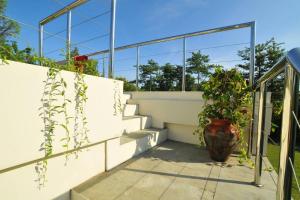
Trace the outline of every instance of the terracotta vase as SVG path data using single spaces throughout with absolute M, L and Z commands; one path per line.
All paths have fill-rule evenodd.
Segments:
M 204 130 L 204 136 L 207 148 L 209 152 L 211 159 L 212 159 L 219 162 L 225 162 L 229 157 L 229 156 L 233 151 L 237 145 L 239 141 L 239 133 L 237 129 L 234 125 L 232 125 L 230 121 L 225 119 L 211 119 L 211 123 L 206 126 Z

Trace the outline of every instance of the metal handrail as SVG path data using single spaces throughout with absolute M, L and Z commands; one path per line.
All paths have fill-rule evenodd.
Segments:
M 153 44 L 171 41 L 180 39 L 192 37 L 201 35 L 205 35 L 215 33 L 221 32 L 238 29 L 250 27 L 254 25 L 255 23 L 255 21 L 251 21 L 251 22 L 242 23 L 228 26 L 220 27 L 204 30 L 188 33 L 171 36 L 162 38 L 155 39 L 147 41 L 130 44 L 121 46 L 115 48 L 115 51 L 125 50 L 126 49 L 139 47 Z M 89 56 L 93 56 L 101 54 L 109 53 L 110 50 L 108 49 L 104 50 L 103 50 L 87 54 L 85 55 Z
M 258 81 L 254 84 L 256 87 L 260 87 L 260 83 L 265 82 L 272 79 L 285 70 L 284 69 L 286 62 L 287 62 L 295 69 L 297 73 L 300 73 L 300 48 L 294 48 L 286 53 L 270 70 L 257 80 Z
M 285 83 L 284 84 L 284 94 L 283 105 L 282 122 L 280 148 L 280 158 L 279 171 L 277 185 L 277 191 L 276 196 L 278 200 L 291 199 L 291 194 L 292 174 L 296 175 L 293 166 L 295 146 L 295 140 L 297 131 L 299 131 L 300 125 L 296 116 L 298 115 L 299 87 L 300 65 L 300 48 L 294 48 L 286 53 L 276 64 L 255 83 L 254 91 L 259 90 L 260 95 L 259 100 L 258 126 L 256 150 L 255 179 L 255 183 L 257 186 L 261 186 L 262 166 L 262 160 L 260 156 L 261 152 L 263 152 L 263 143 L 264 137 L 262 137 L 263 129 L 265 122 L 265 106 L 266 100 L 267 82 L 274 78 L 281 73 L 284 72 Z
M 89 1 L 90 0 L 78 0 L 74 2 L 73 2 L 61 9 L 47 17 L 43 19 L 39 22 L 40 25 L 44 25 L 57 18 L 62 15 L 79 6 Z
M 256 23 L 257 22 L 253 21 L 237 24 L 227 26 L 219 27 L 188 33 L 171 36 L 141 42 L 130 44 L 125 45 L 114 48 L 114 51 L 127 50 L 125 49 L 135 48 L 137 49 L 136 58 L 136 85 L 138 88 L 139 76 L 138 70 L 140 55 L 140 48 L 144 46 L 166 42 L 182 39 L 183 41 L 182 45 L 183 59 L 182 82 L 182 91 L 186 91 L 185 90 L 186 56 L 186 39 L 197 36 L 210 34 L 227 31 L 245 28 L 251 28 L 250 35 L 250 62 L 249 75 L 250 85 L 252 88 L 253 80 L 255 57 L 255 47 Z M 90 57 L 92 56 L 111 53 L 112 47 L 111 49 L 107 49 L 86 54 L 85 55 Z M 112 66 L 109 66 L 109 71 L 113 71 Z M 112 76 L 113 78 L 113 73 Z

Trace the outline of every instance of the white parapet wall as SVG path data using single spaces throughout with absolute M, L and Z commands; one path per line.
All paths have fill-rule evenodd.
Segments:
M 205 102 L 202 98 L 202 92 L 130 92 L 131 96 L 129 103 L 135 103 L 139 105 L 139 110 L 140 114 L 145 115 L 150 115 L 152 118 L 152 126 L 158 128 L 168 128 L 168 137 L 169 139 L 192 144 L 198 144 L 198 135 L 192 135 L 198 124 L 198 114 L 203 108 Z
M 122 114 L 116 111 L 116 105 L 123 93 L 123 82 L 104 78 L 85 75 L 85 81 L 88 85 L 87 94 L 88 99 L 85 108 L 89 131 L 88 133 L 90 144 L 100 143 L 79 152 L 79 156 L 76 160 L 74 156 L 70 156 L 69 160 L 65 166 L 65 156 L 62 155 L 48 160 L 48 170 L 46 176 L 47 181 L 45 187 L 39 190 L 35 181 L 37 177 L 35 170 L 35 163 L 27 165 L 26 163 L 43 157 L 43 151 L 39 151 L 41 143 L 45 140 L 41 130 L 44 125 L 41 118 L 39 109 L 42 105 L 41 100 L 43 94 L 45 81 L 47 77 L 48 68 L 16 62 L 9 62 L 9 64 L 0 64 L 0 89 L 1 93 L 0 106 L 0 199 L 27 200 L 62 199 L 69 199 L 69 190 L 72 188 L 105 170 L 105 145 L 99 142 L 122 135 Z M 66 97 L 73 101 L 67 108 L 70 117 L 75 117 L 75 105 L 74 101 L 75 95 L 74 82 L 75 74 L 70 72 L 62 71 L 61 74 L 67 83 Z M 65 134 L 64 129 L 56 129 L 53 147 L 53 154 L 61 153 L 65 151 L 60 140 Z M 72 137 L 74 134 L 74 118 L 71 118 L 69 126 Z M 74 148 L 72 143 L 70 149 Z

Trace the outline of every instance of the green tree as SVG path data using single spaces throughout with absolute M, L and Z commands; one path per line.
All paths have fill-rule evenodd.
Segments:
M 22 50 L 19 49 L 17 42 L 13 41 L 12 42 L 4 41 L 0 46 L 0 59 L 9 60 L 15 61 L 28 63 L 31 64 L 36 64 L 35 55 L 34 57 L 33 52 L 32 48 L 28 47 Z
M 136 85 L 135 84 L 130 82 L 124 77 L 117 77 L 114 79 L 119 80 L 124 82 L 123 90 L 126 92 L 127 91 L 136 91 L 137 89 Z
M 20 28 L 17 22 L 10 20 L 4 17 L 7 5 L 7 0 L 0 0 L 0 44 L 3 44 L 9 37 L 13 37 L 19 34 Z
M 285 51 L 283 47 L 282 48 L 283 43 L 276 42 L 274 38 L 272 38 L 263 43 L 255 45 L 255 72 L 254 77 L 256 81 L 275 65 L 283 55 Z M 268 91 L 272 92 L 271 99 L 273 105 L 272 114 L 272 123 L 274 124 L 274 128 L 271 134 L 272 139 L 277 141 L 280 137 L 280 133 L 282 117 L 282 103 L 284 87 L 284 78 L 283 74 L 281 74 L 268 82 Z M 245 49 L 238 51 L 238 55 L 244 60 L 244 63 L 236 66 L 244 71 L 243 74 L 246 79 L 249 79 L 250 53 L 250 48 L 245 48 Z
M 189 71 L 187 71 L 185 77 L 185 90 L 187 91 L 191 91 L 196 90 L 195 83 L 195 79 Z M 177 91 L 181 91 L 182 89 L 182 71 L 183 67 L 181 65 L 177 65 L 176 68 L 176 83 L 177 81 L 176 85 L 176 89 Z
M 98 61 L 93 59 L 89 59 L 91 60 L 86 61 L 86 64 L 84 69 L 83 72 L 85 74 L 91 75 L 98 76 L 100 75 L 98 69 Z
M 255 47 L 255 77 L 256 81 L 258 79 L 266 72 L 284 55 L 285 49 L 282 47 L 283 43 L 280 43 L 276 42 L 274 37 L 264 43 L 258 44 Z M 241 68 L 245 72 L 243 73 L 246 79 L 248 79 L 249 75 L 250 57 L 250 48 L 245 48 L 245 49 L 238 51 L 238 56 L 240 56 L 245 62 L 242 64 L 237 65 L 237 67 Z
M 80 55 L 79 52 L 79 51 L 78 47 L 76 47 L 72 49 L 70 53 L 70 57 L 72 58 L 76 56 Z
M 175 90 L 177 78 L 177 72 L 175 67 L 169 63 L 164 64 L 166 65 L 161 66 L 160 71 L 161 73 L 159 77 L 158 88 L 161 91 L 170 91 Z
M 208 65 L 209 60 L 209 56 L 207 55 L 201 54 L 201 53 L 199 50 L 198 52 L 194 52 L 192 53 L 192 57 L 187 59 L 187 64 L 188 62 L 189 67 L 187 71 L 197 74 L 197 79 L 198 87 L 200 87 L 200 79 L 202 79 L 202 81 L 209 76 L 211 67 L 212 66 Z
M 159 67 L 158 63 L 151 59 L 151 61 L 150 59 L 146 65 L 141 65 L 139 66 L 140 72 L 140 83 L 142 83 L 142 89 L 149 91 L 156 90 L 156 77 L 158 73 L 160 67 Z
M 272 38 L 263 43 L 255 45 L 255 70 L 254 77 L 256 81 L 262 76 L 275 65 L 284 54 L 285 50 L 282 46 L 284 44 L 276 42 L 274 38 Z M 281 101 L 283 94 L 283 88 L 284 80 L 283 82 L 284 77 L 283 75 L 279 75 L 269 82 L 268 86 L 268 90 L 272 92 L 272 101 Z M 250 53 L 250 48 L 245 48 L 245 49 L 238 51 L 238 55 L 244 60 L 244 63 L 236 66 L 240 68 L 245 72 L 243 74 L 246 79 L 249 79 Z

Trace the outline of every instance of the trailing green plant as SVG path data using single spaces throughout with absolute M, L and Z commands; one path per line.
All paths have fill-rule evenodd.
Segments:
M 240 138 L 240 160 L 241 164 L 244 160 L 248 161 L 246 151 L 247 144 L 244 138 L 244 129 L 247 125 L 249 121 L 249 117 L 246 113 L 247 107 L 250 102 L 250 89 L 247 84 L 241 73 L 237 69 L 225 70 L 219 67 L 218 66 L 213 74 L 209 76 L 209 80 L 203 83 L 203 93 L 202 97 L 206 102 L 203 110 L 198 114 L 199 123 L 198 127 L 193 134 L 198 134 L 200 143 L 200 145 L 205 145 L 204 136 L 204 128 L 210 123 L 210 119 L 226 119 L 230 121 L 239 130 Z
M 116 81 L 114 81 L 114 107 L 113 105 L 114 111 L 114 115 L 116 116 L 122 113 L 123 111 L 121 100 L 121 96 L 120 92 L 119 83 Z
M 87 101 L 87 94 L 86 94 L 88 87 L 86 83 L 85 82 L 84 77 L 85 75 L 81 72 L 84 70 L 82 70 L 77 66 L 76 69 L 74 85 L 75 89 L 75 114 L 74 135 L 74 148 L 76 149 L 80 147 L 89 143 L 88 132 L 87 123 L 88 125 L 87 119 L 85 115 L 85 105 Z M 86 64 L 84 63 L 77 62 L 77 65 L 80 65 L 84 66 Z M 76 150 L 75 153 L 76 158 L 78 158 L 78 153 Z
M 40 147 L 40 151 L 43 151 L 45 158 L 36 164 L 35 169 L 38 176 L 37 180 L 39 189 L 45 185 L 48 162 L 48 158 L 53 154 L 53 142 L 56 130 L 60 128 L 64 130 L 65 134 L 60 140 L 65 152 L 69 152 L 70 148 L 71 139 L 73 139 L 74 149 L 77 149 L 84 145 L 89 143 L 88 135 L 87 120 L 85 113 L 85 105 L 87 101 L 87 97 L 86 93 L 88 87 L 84 79 L 84 75 L 80 69 L 72 62 L 66 65 L 60 65 L 51 60 L 35 56 L 34 61 L 44 66 L 48 67 L 47 77 L 45 81 L 44 90 L 42 98 L 42 107 L 40 107 L 40 115 L 43 120 L 44 126 L 42 130 L 44 141 Z M 74 81 L 75 93 L 75 105 L 74 134 L 72 138 L 69 127 L 71 117 L 69 116 L 67 107 L 71 100 L 66 97 L 67 84 L 61 75 L 62 69 L 67 69 L 76 70 Z M 65 165 L 69 159 L 70 153 L 65 153 Z M 78 158 L 78 151 L 74 151 L 75 157 Z
M 29 46 L 23 50 L 19 50 L 17 42 L 0 41 L 0 59 L 2 63 L 8 64 L 8 60 L 16 61 L 48 67 L 47 77 L 44 83 L 44 89 L 41 101 L 43 105 L 39 108 L 40 112 L 39 116 L 42 118 L 44 125 L 41 131 L 43 134 L 44 140 L 40 146 L 39 151 L 43 151 L 44 155 L 44 159 L 36 164 L 35 169 L 38 175 L 37 180 L 39 189 L 45 185 L 48 162 L 48 158 L 53 154 L 53 142 L 56 130 L 60 128 L 64 130 L 65 134 L 60 140 L 65 152 L 70 151 L 70 143 L 72 138 L 69 127 L 71 117 L 68 114 L 67 108 L 69 103 L 72 103 L 70 99 L 66 98 L 67 84 L 61 75 L 61 71 L 64 70 L 75 72 L 75 81 L 74 85 L 75 89 L 75 120 L 73 140 L 75 149 L 89 143 L 88 135 L 87 120 L 84 107 L 87 101 L 87 97 L 86 92 L 88 87 L 84 79 L 84 73 L 95 75 L 99 75 L 97 68 L 97 61 L 92 60 L 82 63 L 84 66 L 83 70 L 78 70 L 78 65 L 77 67 L 73 61 L 67 64 L 59 64 L 52 60 L 42 57 L 38 57 Z M 70 154 L 66 152 L 65 156 L 66 160 L 65 164 L 67 164 Z M 78 156 L 77 151 L 74 152 L 76 159 Z
M 65 131 L 65 137 L 60 140 L 64 143 L 62 145 L 67 152 L 69 149 L 70 136 L 69 125 L 69 118 L 67 111 L 67 106 L 71 101 L 67 99 L 65 93 L 66 93 L 67 85 L 61 75 L 61 70 L 53 61 L 43 58 L 34 58 L 38 61 L 43 65 L 49 67 L 46 80 L 44 82 L 44 89 L 43 94 L 41 99 L 42 105 L 39 109 L 40 111 L 40 115 L 43 121 L 44 125 L 43 129 L 41 131 L 44 137 L 44 142 L 40 146 L 39 150 L 44 152 L 45 160 L 41 161 L 36 164 L 35 169 L 38 175 L 37 181 L 38 183 L 38 187 L 40 188 L 44 186 L 46 181 L 46 175 L 48 162 L 47 158 L 53 154 L 53 142 L 55 135 L 55 131 L 61 126 Z M 63 120 L 58 121 L 57 118 L 63 118 Z M 68 155 L 66 155 L 66 160 L 68 159 Z

